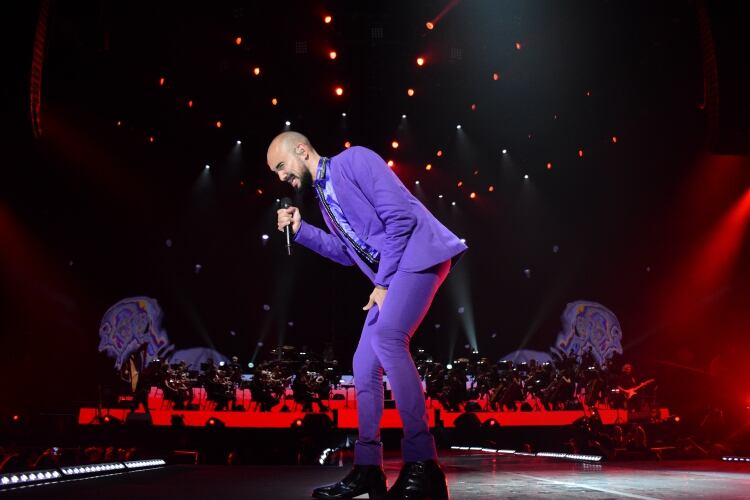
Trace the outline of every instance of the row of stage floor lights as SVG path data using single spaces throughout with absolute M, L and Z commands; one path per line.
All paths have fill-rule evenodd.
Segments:
M 0 475 L 0 491 L 8 490 L 22 487 L 42 485 L 70 479 L 85 479 L 114 474 L 121 474 L 133 471 L 165 466 L 166 462 L 162 459 L 152 459 L 148 460 L 140 460 L 61 467 L 57 469 L 38 470 L 23 472 L 11 473 Z
M 540 452 L 534 453 L 519 451 L 508 449 L 498 449 L 482 447 L 456 446 L 451 446 L 451 450 L 466 451 L 479 451 L 489 453 L 504 455 L 509 455 L 533 457 L 552 458 L 578 461 L 589 462 L 600 462 L 604 457 L 597 455 L 586 455 L 550 452 Z

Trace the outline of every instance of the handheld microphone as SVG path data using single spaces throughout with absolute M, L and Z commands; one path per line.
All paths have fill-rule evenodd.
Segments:
M 290 222 L 284 229 L 284 233 L 287 255 L 290 256 L 292 255 L 292 235 L 291 230 L 292 223 Z M 285 197 L 280 200 L 280 204 L 282 208 L 286 209 L 292 206 L 292 201 L 289 197 Z

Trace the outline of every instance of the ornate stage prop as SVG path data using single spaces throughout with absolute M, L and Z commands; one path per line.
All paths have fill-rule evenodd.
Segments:
M 618 319 L 612 311 L 600 304 L 593 302 L 580 300 L 567 304 L 561 317 L 562 329 L 559 333 L 554 348 L 557 352 L 572 355 L 581 356 L 590 351 L 593 356 L 600 365 L 605 364 L 607 360 L 612 358 L 615 353 L 622 354 L 622 331 Z
M 99 351 L 115 359 L 115 370 L 121 370 L 130 356 L 135 354 L 145 345 L 145 352 L 146 362 L 159 357 L 165 357 L 174 348 L 170 343 L 166 332 L 161 327 L 163 314 L 157 300 L 146 297 L 133 297 L 121 300 L 107 310 L 100 324 L 99 334 L 100 338 Z

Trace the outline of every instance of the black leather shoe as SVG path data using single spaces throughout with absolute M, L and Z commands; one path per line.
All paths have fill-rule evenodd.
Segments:
M 405 463 L 396 482 L 388 492 L 386 498 L 390 500 L 449 500 L 449 495 L 445 475 L 438 463 L 433 460 Z
M 337 483 L 317 488 L 313 492 L 312 497 L 324 499 L 345 499 L 352 498 L 367 493 L 370 499 L 380 499 L 384 498 L 387 490 L 386 477 L 381 466 L 373 465 L 355 465 L 346 477 Z

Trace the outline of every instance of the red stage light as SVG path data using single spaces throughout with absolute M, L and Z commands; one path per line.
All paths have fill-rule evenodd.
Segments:
M 522 43 L 517 41 L 516 43 L 515 41 L 515 47 L 517 50 L 521 50 L 522 48 Z
M 150 143 L 154 143 L 155 139 L 154 136 L 149 136 L 148 140 L 149 140 Z
M 421 56 L 416 59 L 417 66 L 423 66 L 425 62 L 425 59 Z
M 256 67 L 253 69 L 253 73 L 255 76 L 259 76 L 261 71 L 261 69 L 260 67 Z
M 579 157 L 583 157 L 584 156 L 584 152 L 583 149 L 579 149 L 578 151 L 578 155 Z
M 350 148 L 351 146 L 351 145 L 350 141 L 346 141 L 344 144 L 345 149 L 346 148 Z
M 498 81 L 500 77 L 499 73 L 495 72 L 494 72 L 492 76 L 492 77 L 494 81 Z
M 14 422 L 18 422 L 20 420 L 20 416 L 18 415 L 14 415 L 13 414 L 12 419 Z
M 436 154 L 437 157 L 442 157 L 443 153 L 443 151 L 442 150 L 438 150 Z
M 240 186 L 243 187 L 245 186 L 245 181 L 243 180 L 240 181 Z
M 477 196 L 475 192 L 471 192 L 470 195 L 470 199 L 475 199 L 476 197 Z
M 256 192 L 258 195 L 262 195 L 263 194 L 263 190 L 259 188 L 256 191 Z
M 472 111 L 476 111 L 477 107 L 476 104 L 471 104 L 471 109 Z
M 335 51 L 330 51 L 329 53 L 329 57 L 331 60 L 335 60 L 337 56 L 337 52 Z
M 611 141 L 612 139 L 612 143 L 617 143 L 618 139 L 616 136 L 612 136 Z
M 394 165 L 394 161 L 392 160 L 388 160 L 387 165 L 392 168 Z
M 335 90 L 335 94 L 338 96 L 342 96 L 344 92 L 344 89 L 341 87 L 336 87 Z
M 549 162 L 546 164 L 546 168 L 549 170 L 553 169 L 552 168 L 552 164 L 553 163 Z
M 488 187 L 488 191 L 490 192 L 494 192 L 495 189 L 493 185 L 491 185 Z
M 589 90 L 587 90 L 585 94 L 587 96 L 591 96 L 591 91 Z
M 122 123 L 119 119 L 116 123 L 116 124 L 118 127 L 122 125 Z
M 163 77 L 161 77 L 159 81 L 159 85 L 162 86 L 163 86 L 165 82 L 165 78 Z
M 222 126 L 222 122 L 217 120 L 215 124 L 216 128 L 221 128 Z
M 392 141 L 391 145 L 393 149 L 397 149 L 399 146 L 399 144 L 396 140 Z
M 427 164 L 425 168 L 425 170 L 430 171 L 432 169 L 432 165 L 431 164 Z
M 272 98 L 271 102 L 273 106 L 276 106 L 278 104 L 278 100 L 276 98 Z
M 191 108 L 193 107 L 193 100 L 189 100 L 187 104 L 188 107 Z
M 432 22 L 428 21 L 425 25 L 428 30 L 430 30 L 434 29 L 434 24 Z
M 414 89 L 410 88 L 407 91 L 408 96 L 414 96 L 415 92 Z
M 325 24 L 330 24 L 332 21 L 332 16 L 328 15 L 326 15 L 323 20 Z
M 242 38 L 238 36 L 238 37 L 235 38 L 235 44 L 239 46 L 242 42 Z
M 457 187 L 460 188 L 463 186 L 463 181 L 461 181 L 459 180 L 457 184 Z

